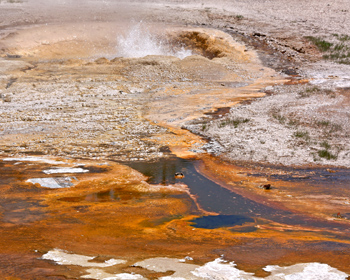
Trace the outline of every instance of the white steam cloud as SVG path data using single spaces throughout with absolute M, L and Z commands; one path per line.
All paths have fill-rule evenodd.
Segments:
M 163 39 L 151 33 L 147 27 L 141 22 L 137 23 L 128 31 L 126 35 L 122 35 L 118 36 L 117 40 L 118 42 L 117 46 L 117 50 L 118 56 L 127 57 L 143 57 L 149 55 L 160 55 L 175 56 L 182 59 L 193 54 L 191 50 L 187 50 L 183 47 L 178 48 L 177 50 L 173 50 L 170 46 L 166 39 Z

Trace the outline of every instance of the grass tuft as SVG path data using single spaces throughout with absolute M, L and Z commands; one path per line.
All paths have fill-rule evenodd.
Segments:
M 343 42 L 348 41 L 350 40 L 350 36 L 346 35 L 341 35 L 339 38 L 339 40 Z
M 238 125 L 249 122 L 250 120 L 251 119 L 243 118 L 235 118 L 233 119 L 228 119 L 221 121 L 220 125 L 219 126 L 220 128 L 224 127 L 228 125 L 230 126 L 234 126 L 236 129 L 238 126 Z
M 321 38 L 317 37 L 309 36 L 306 38 L 309 39 L 320 51 L 325 52 L 329 50 L 334 45 L 330 42 L 326 41 Z
M 289 119 L 288 125 L 291 126 L 297 126 L 301 124 L 299 120 L 295 119 L 291 119 L 293 118 Z
M 332 60 L 340 64 L 350 64 L 350 36 L 345 34 L 341 35 L 337 34 L 332 34 L 333 36 L 332 40 L 336 43 L 332 43 L 325 40 L 321 38 L 311 36 L 307 37 L 320 51 L 324 53 L 323 58 L 328 60 Z
M 321 121 L 317 121 L 317 123 L 316 123 L 318 127 L 326 127 L 330 126 L 331 122 L 330 121 L 326 121 L 325 120 Z
M 271 115 L 274 116 L 272 117 L 279 121 L 279 123 L 284 124 L 286 120 L 286 117 L 283 116 L 279 114 L 275 114 Z
M 315 86 L 314 87 L 310 87 L 305 90 L 298 93 L 298 98 L 305 98 L 309 97 L 313 95 L 319 94 L 323 94 L 328 96 L 332 98 L 334 98 L 336 97 L 336 93 L 331 90 L 327 89 L 320 89 L 319 87 Z
M 328 160 L 335 159 L 337 159 L 337 157 L 338 156 L 334 155 L 326 149 L 322 150 L 319 150 L 318 153 L 319 157 L 324 158 Z
M 294 135 L 296 138 L 302 138 L 308 140 L 310 139 L 309 132 L 307 131 L 299 131 L 299 130 L 295 132 Z
M 342 131 L 343 129 L 341 125 L 332 123 L 330 127 L 330 129 L 329 133 L 332 133 Z
M 330 144 L 326 141 L 323 142 L 319 145 L 327 150 L 329 150 L 331 148 Z

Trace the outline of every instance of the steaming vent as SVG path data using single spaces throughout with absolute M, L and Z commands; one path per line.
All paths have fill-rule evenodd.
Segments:
M 109 23 L 89 23 L 75 24 L 74 32 L 67 34 L 67 30 L 71 30 L 70 25 L 52 25 L 36 27 L 30 30 L 30 36 L 27 30 L 19 31 L 14 35 L 2 40 L 3 44 L 6 45 L 6 53 L 16 56 L 27 56 L 34 58 L 53 60 L 60 59 L 64 60 L 77 59 L 86 59 L 106 57 L 111 60 L 118 57 L 129 58 L 141 58 L 147 56 L 172 56 L 181 59 L 196 55 L 211 60 L 218 58 L 229 58 L 238 63 L 246 63 L 252 56 L 246 51 L 244 46 L 234 41 L 232 37 L 226 33 L 217 30 L 202 28 L 168 27 L 160 29 L 159 27 L 153 28 L 149 25 L 140 22 L 133 24 L 131 28 L 125 30 L 124 25 L 116 26 Z
M 126 35 L 122 35 L 118 36 L 117 41 L 117 52 L 118 56 L 131 58 L 135 58 L 144 57 L 148 55 L 155 55 L 174 56 L 182 59 L 193 54 L 192 50 L 184 47 L 186 46 L 179 44 L 173 44 L 168 38 L 164 38 L 158 35 L 152 34 L 148 28 L 140 22 L 132 27 Z
M 140 21 L 132 27 L 126 34 L 117 36 L 117 53 L 118 57 L 137 58 L 152 55 L 174 56 L 181 59 L 193 55 L 200 55 L 209 59 L 225 57 L 231 57 L 238 61 L 246 61 L 250 59 L 249 55 L 246 52 L 245 47 L 234 42 L 232 38 L 228 34 L 215 30 L 202 29 L 198 28 L 194 29 L 187 29 L 167 30 L 166 34 L 159 35 L 158 33 L 152 33 L 149 28 Z

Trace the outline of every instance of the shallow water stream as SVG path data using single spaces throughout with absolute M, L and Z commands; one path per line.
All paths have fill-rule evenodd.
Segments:
M 191 194 L 194 197 L 200 208 L 206 212 L 223 215 L 235 215 L 239 218 L 245 218 L 252 223 L 251 218 L 255 218 L 255 223 L 259 225 L 259 219 L 261 219 L 260 223 L 264 223 L 268 220 L 289 225 L 300 226 L 306 226 L 326 230 L 328 229 L 342 232 L 346 236 L 350 229 L 348 225 L 319 219 L 309 218 L 302 214 L 284 210 L 269 206 L 262 202 L 257 202 L 243 196 L 225 188 L 207 178 L 198 172 L 196 168 L 199 162 L 195 160 L 189 160 L 178 158 L 172 158 L 151 162 L 134 162 L 126 164 L 151 178 L 147 181 L 152 184 L 161 184 L 165 185 L 179 183 L 183 183 L 188 186 Z M 342 181 L 348 182 L 350 174 L 346 169 L 336 174 L 327 172 L 328 171 L 322 170 L 307 170 L 313 174 L 309 181 L 315 184 L 320 182 L 320 176 L 327 181 L 322 183 L 327 185 L 333 182 Z M 287 181 L 297 179 L 287 176 L 270 176 L 273 180 L 275 179 Z M 174 174 L 180 171 L 184 174 L 184 178 L 180 179 L 176 179 Z M 294 172 L 306 172 L 302 168 Z M 235 224 L 234 218 L 232 223 Z

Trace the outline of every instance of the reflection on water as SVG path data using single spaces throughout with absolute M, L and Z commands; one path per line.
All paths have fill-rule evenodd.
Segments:
M 158 194 L 151 194 L 135 192 L 126 191 L 117 189 L 110 189 L 110 190 L 93 193 L 87 195 L 76 197 L 64 197 L 59 199 L 60 201 L 73 202 L 80 202 L 84 201 L 89 202 L 110 202 L 125 201 L 129 201 L 131 200 L 135 202 L 139 201 L 140 202 L 148 198 L 153 197 L 156 195 L 161 196 Z
M 80 202 L 84 201 L 89 202 L 124 202 L 128 201 L 137 202 L 141 202 L 151 198 L 156 199 L 165 197 L 165 195 L 161 193 L 144 193 L 136 192 L 120 189 L 110 189 L 110 190 L 93 193 L 87 195 L 75 197 L 64 197 L 57 200 L 69 202 Z
M 244 197 L 232 191 L 222 187 L 198 173 L 195 167 L 198 161 L 178 158 L 174 158 L 168 159 L 164 159 L 152 162 L 131 162 L 126 164 L 149 177 L 149 183 L 156 184 L 173 184 L 177 182 L 183 182 L 188 186 L 192 195 L 196 197 L 197 201 L 204 211 L 217 213 L 223 215 L 238 215 L 249 218 L 261 218 L 284 224 L 302 226 L 331 229 L 333 230 L 350 231 L 349 227 L 340 223 L 313 218 L 299 214 L 271 207 Z M 185 175 L 183 179 L 175 179 L 174 173 L 181 172 Z
M 45 210 L 45 206 L 41 205 L 39 201 L 28 199 L 0 199 L 0 203 L 2 211 L 1 222 L 5 223 L 9 223 L 15 225 L 23 225 L 32 223 L 38 221 L 42 220 L 46 215 Z
M 230 227 L 238 225 L 242 225 L 246 223 L 253 223 L 254 219 L 240 215 L 219 215 L 215 216 L 206 216 L 194 219 L 190 221 L 194 223 L 193 227 L 200 228 L 213 229 L 223 227 Z

